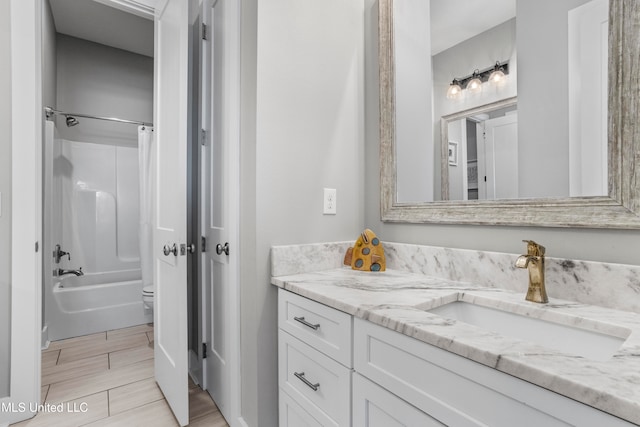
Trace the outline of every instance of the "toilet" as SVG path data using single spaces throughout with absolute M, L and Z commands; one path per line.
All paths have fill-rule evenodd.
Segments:
M 144 310 L 145 314 L 149 314 L 153 313 L 154 299 L 154 285 L 144 286 L 142 293 L 142 297 Z

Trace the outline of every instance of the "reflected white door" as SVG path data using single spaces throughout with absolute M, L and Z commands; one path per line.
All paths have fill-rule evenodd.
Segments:
M 229 418 L 230 382 L 229 359 L 230 348 L 229 325 L 230 321 L 229 300 L 229 261 L 235 254 L 229 238 L 227 226 L 229 201 L 227 195 L 229 165 L 227 144 L 229 140 L 229 123 L 225 105 L 226 93 L 225 78 L 225 51 L 224 10 L 228 0 L 205 0 L 206 5 L 203 19 L 212 30 L 207 44 L 208 48 L 204 56 L 204 86 L 208 92 L 206 96 L 203 121 L 208 138 L 202 152 L 204 177 L 202 202 L 203 210 L 203 222 L 202 227 L 209 249 L 203 253 L 203 272 L 204 294 L 207 300 L 206 319 L 206 339 L 208 347 L 208 353 L 205 364 L 206 387 L 224 416 Z
M 517 128 L 517 114 L 513 113 L 505 116 L 484 121 L 484 145 L 486 192 L 486 199 L 509 199 L 518 198 L 518 151 Z
M 180 425 L 188 425 L 188 385 L 187 260 L 186 251 L 181 250 L 186 241 L 186 200 L 188 92 L 189 1 L 179 0 L 168 0 L 164 8 L 156 11 L 155 40 L 156 45 L 155 60 L 155 93 L 156 171 L 155 176 L 156 194 L 154 244 L 154 278 L 156 289 L 154 307 L 155 331 L 154 335 L 155 371 L 156 380 Z

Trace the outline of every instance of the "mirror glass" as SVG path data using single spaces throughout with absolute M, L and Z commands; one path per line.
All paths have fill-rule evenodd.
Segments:
M 604 196 L 608 194 L 607 124 L 608 0 L 601 0 L 394 0 L 392 28 L 395 117 L 395 195 L 397 203 L 407 204 L 449 200 L 453 201 Z M 465 86 L 474 71 L 485 75 L 476 92 Z M 505 75 L 499 82 L 486 81 L 495 67 L 502 67 Z M 447 96 L 451 84 L 462 82 L 460 93 L 456 97 Z

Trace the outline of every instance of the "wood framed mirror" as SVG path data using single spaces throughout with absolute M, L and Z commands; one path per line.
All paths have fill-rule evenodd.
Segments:
M 524 198 L 488 200 L 445 200 L 412 202 L 398 201 L 397 174 L 396 107 L 394 49 L 394 0 L 379 0 L 380 134 L 381 220 L 388 222 L 503 225 L 560 227 L 613 228 L 631 229 L 640 228 L 640 59 L 640 3 L 635 0 L 609 0 L 608 51 L 608 74 L 607 171 L 608 176 L 607 195 L 598 196 Z

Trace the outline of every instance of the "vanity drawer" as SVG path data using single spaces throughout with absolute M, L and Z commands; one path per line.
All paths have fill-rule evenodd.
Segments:
M 280 289 L 278 303 L 279 327 L 337 361 L 348 367 L 352 367 L 352 316 L 345 313 L 284 290 Z
M 351 410 L 350 406 L 351 388 L 351 370 L 343 366 L 334 360 L 319 352 L 286 332 L 279 330 L 279 388 L 291 397 L 313 417 L 323 425 L 346 426 L 350 425 Z

